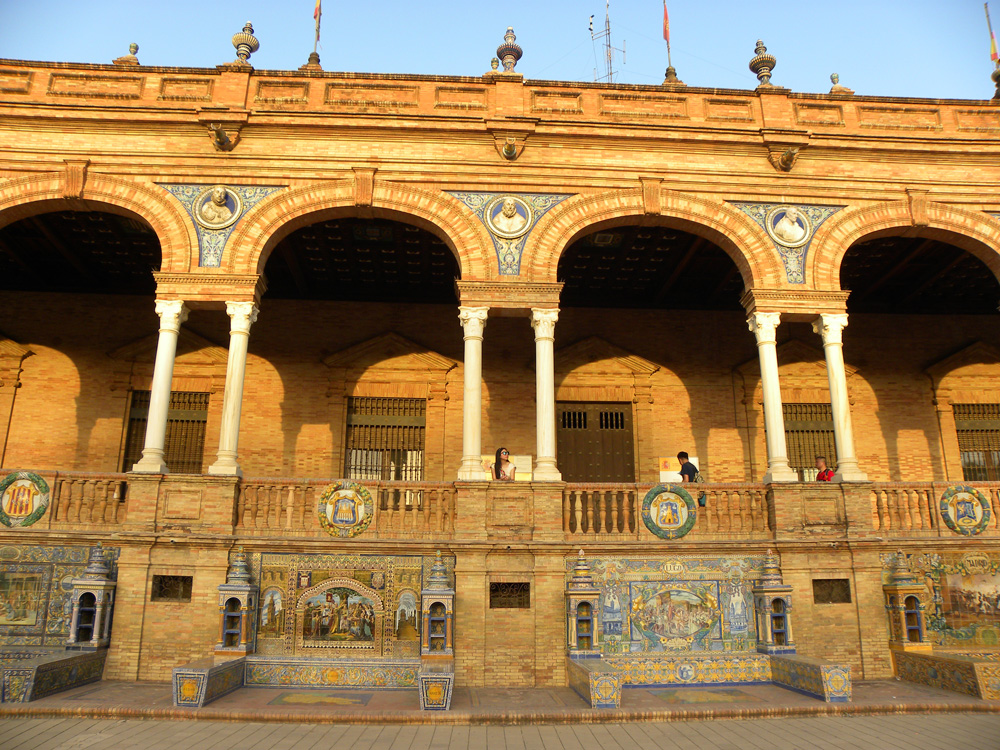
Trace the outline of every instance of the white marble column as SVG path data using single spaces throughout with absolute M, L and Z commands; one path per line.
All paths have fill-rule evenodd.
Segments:
M 209 467 L 209 474 L 243 476 L 237 461 L 237 455 L 243 393 L 250 327 L 257 319 L 259 310 L 253 302 L 227 302 L 227 313 L 231 319 L 231 327 L 219 446 L 216 462 Z
M 776 329 L 780 321 L 780 312 L 758 312 L 750 315 L 747 322 L 757 341 L 761 373 L 764 417 L 768 460 L 768 470 L 763 479 L 764 483 L 777 482 L 798 482 L 798 474 L 791 469 L 788 463 L 786 441 L 776 353 Z
M 463 435 L 463 455 L 458 478 L 467 481 L 483 481 L 485 477 L 481 456 L 482 406 L 482 350 L 483 334 L 487 319 L 489 307 L 474 307 L 460 306 L 459 318 L 464 332 L 464 344 Z
M 172 380 L 178 336 L 181 324 L 187 320 L 189 311 L 181 300 L 156 300 L 155 310 L 160 319 L 160 326 L 148 412 L 144 446 L 141 460 L 132 466 L 132 471 L 142 473 L 168 473 L 168 468 L 164 460 L 165 435 L 170 401 Z
M 554 356 L 554 329 L 559 313 L 558 309 L 532 308 L 531 324 L 535 332 L 536 352 L 536 455 L 534 466 L 533 479 L 539 481 L 561 481 L 562 477 L 556 465 L 556 430 L 555 407 Z
M 813 324 L 813 330 L 822 336 L 827 367 L 837 458 L 837 469 L 833 481 L 867 481 L 867 475 L 860 469 L 855 452 L 850 407 L 847 391 L 846 373 L 844 363 L 842 334 L 849 321 L 846 313 L 840 314 L 822 314 Z

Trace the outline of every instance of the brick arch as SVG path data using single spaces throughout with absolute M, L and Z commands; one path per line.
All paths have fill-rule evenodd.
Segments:
M 355 200 L 355 184 L 353 180 L 338 180 L 280 191 L 257 205 L 240 221 L 227 244 L 227 271 L 249 275 L 262 273 L 270 252 L 282 239 L 295 230 L 318 222 L 341 217 L 374 217 L 407 223 L 429 231 L 444 241 L 457 258 L 462 279 L 486 279 L 497 275 L 496 260 L 483 250 L 491 245 L 483 228 L 477 224 L 460 202 L 446 194 L 375 180 L 371 206 L 357 206 Z
M 981 212 L 973 211 L 938 202 L 928 201 L 921 220 L 922 226 L 915 226 L 910 202 L 906 200 L 879 203 L 842 212 L 831 217 L 819 230 L 811 243 L 808 275 L 817 289 L 840 290 L 840 272 L 843 259 L 852 246 L 863 240 L 902 234 L 905 229 L 907 236 L 918 236 L 945 242 L 965 250 L 984 262 L 1000 283 L 1000 220 Z
M 646 214 L 642 189 L 616 191 L 571 198 L 553 209 L 543 217 L 529 239 L 521 265 L 531 268 L 532 278 L 537 281 L 555 281 L 559 259 L 567 247 L 580 236 L 604 228 L 626 225 L 670 225 L 702 237 L 721 247 L 736 264 L 747 288 L 763 287 L 774 288 L 786 285 L 786 277 L 773 245 L 762 228 L 741 212 L 731 206 L 680 192 L 663 189 L 659 193 L 660 214 Z
M 80 209 L 82 203 L 88 208 L 139 218 L 149 224 L 159 239 L 161 258 L 160 270 L 166 272 L 188 272 L 197 262 L 197 236 L 193 224 L 180 206 L 163 190 L 153 185 L 100 174 L 88 174 L 80 197 L 67 196 L 63 173 L 43 173 L 0 182 L 0 228 L 28 217 L 52 211 Z

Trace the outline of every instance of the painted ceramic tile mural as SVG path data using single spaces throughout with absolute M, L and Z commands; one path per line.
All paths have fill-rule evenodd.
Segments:
M 71 611 L 72 580 L 82 575 L 86 567 L 90 548 L 86 546 L 9 545 L 0 547 L 0 645 L 30 645 L 63 646 L 68 636 Z M 119 550 L 115 548 L 105 547 L 112 560 L 113 576 Z
M 965 649 L 1000 647 L 1000 556 L 981 552 L 963 553 L 930 553 L 906 556 L 911 570 L 921 575 L 927 587 L 926 608 L 926 620 L 929 639 L 937 646 Z M 887 582 L 892 555 L 886 553 L 883 557 L 883 582 Z
M 597 639 L 605 656 L 628 653 L 733 652 L 755 651 L 756 633 L 753 620 L 751 587 L 761 574 L 763 557 L 733 557 L 717 558 L 676 556 L 666 559 L 593 558 L 589 560 L 595 584 L 601 589 L 600 603 L 601 628 Z M 571 570 L 575 560 L 567 560 L 567 570 Z
M 420 621 L 419 610 L 420 590 L 435 558 L 418 556 L 341 555 L 303 555 L 272 553 L 253 553 L 249 559 L 261 591 L 256 653 L 260 655 L 371 658 L 404 658 L 419 656 Z M 445 560 L 450 571 L 454 560 Z

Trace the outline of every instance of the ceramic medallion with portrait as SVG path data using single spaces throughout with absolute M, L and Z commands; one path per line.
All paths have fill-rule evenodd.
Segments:
M 358 535 L 368 528 L 373 516 L 373 502 L 369 491 L 359 483 L 346 480 L 342 480 L 328 486 L 321 495 L 318 505 L 318 515 L 321 527 L 333 536 L 350 537 Z
M 215 185 L 202 191 L 195 199 L 192 208 L 194 218 L 202 227 L 212 230 L 219 230 L 227 228 L 236 222 L 242 213 L 242 200 L 236 192 L 222 185 Z
M 765 229 L 770 237 L 777 243 L 787 248 L 796 248 L 805 245 L 813 234 L 813 227 L 805 211 L 790 205 L 779 205 L 770 209 L 766 215 L 764 223 Z
M 514 239 L 526 234 L 533 222 L 532 210 L 527 202 L 517 196 L 503 195 L 492 199 L 484 210 L 484 216 L 487 227 L 498 237 L 505 239 Z

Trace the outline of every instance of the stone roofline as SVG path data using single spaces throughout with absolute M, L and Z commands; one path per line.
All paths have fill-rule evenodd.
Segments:
M 209 110 L 216 108 L 273 114 L 318 113 L 434 117 L 463 120 L 558 122 L 580 125 L 602 123 L 740 130 L 745 128 L 775 130 L 775 140 L 794 145 L 799 136 L 847 134 L 884 137 L 985 139 L 1000 135 L 1000 101 L 800 93 L 778 86 L 738 89 L 705 88 L 692 86 L 616 84 L 525 79 L 519 74 L 486 74 L 480 77 L 350 73 L 333 71 L 273 71 L 226 65 L 210 68 L 168 67 L 25 61 L 0 59 L 0 105 L 12 106 L 77 105 L 82 111 L 96 104 L 101 106 Z

